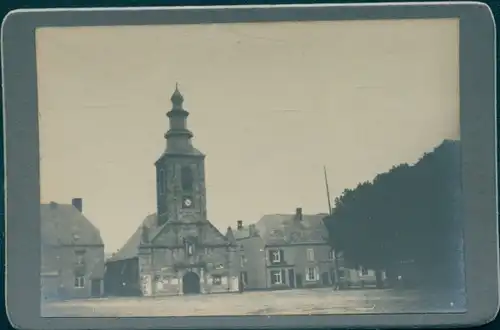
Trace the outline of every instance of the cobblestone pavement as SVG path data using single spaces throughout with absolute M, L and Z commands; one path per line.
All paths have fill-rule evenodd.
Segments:
M 424 294 L 414 291 L 368 290 L 333 291 L 329 289 L 313 289 L 311 290 L 296 290 L 251 292 L 224 294 L 160 297 L 120 298 L 105 298 L 46 303 L 42 304 L 41 312 L 43 317 L 78 317 L 177 316 L 241 315 L 245 315 L 338 314 L 365 313 L 440 312 L 454 311 L 459 312 L 464 310 L 464 299 L 458 295 L 431 293 Z

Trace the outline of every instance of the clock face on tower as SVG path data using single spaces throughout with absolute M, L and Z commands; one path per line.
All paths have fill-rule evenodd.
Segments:
M 191 197 L 187 196 L 185 196 L 184 198 L 183 196 L 182 203 L 182 207 L 185 208 L 191 208 L 193 205 L 193 201 Z

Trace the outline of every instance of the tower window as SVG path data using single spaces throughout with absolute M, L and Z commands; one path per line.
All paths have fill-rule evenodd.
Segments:
M 193 173 L 190 167 L 186 166 L 182 168 L 181 173 L 181 179 L 182 187 L 183 191 L 192 191 L 193 187 Z
M 158 180 L 159 194 L 162 195 L 165 193 L 165 174 L 163 169 L 160 169 L 159 171 Z

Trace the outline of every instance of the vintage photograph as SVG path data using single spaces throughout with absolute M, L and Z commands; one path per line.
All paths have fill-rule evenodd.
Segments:
M 458 38 L 459 31 L 457 19 L 422 19 L 414 20 L 388 20 L 39 28 L 36 32 L 37 79 L 40 141 L 41 315 L 45 317 L 101 317 L 348 314 L 367 313 L 456 313 L 466 311 L 461 177 Z

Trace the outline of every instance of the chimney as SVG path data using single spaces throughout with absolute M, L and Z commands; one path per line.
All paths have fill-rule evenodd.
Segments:
M 237 223 L 237 229 L 240 230 L 243 228 L 243 222 L 242 220 L 238 220 Z
M 295 217 L 297 221 L 302 221 L 302 208 L 298 207 L 300 208 L 296 208 L 296 212 Z
M 72 200 L 72 204 L 78 211 L 82 213 L 83 211 L 83 202 L 82 198 L 73 198 Z

